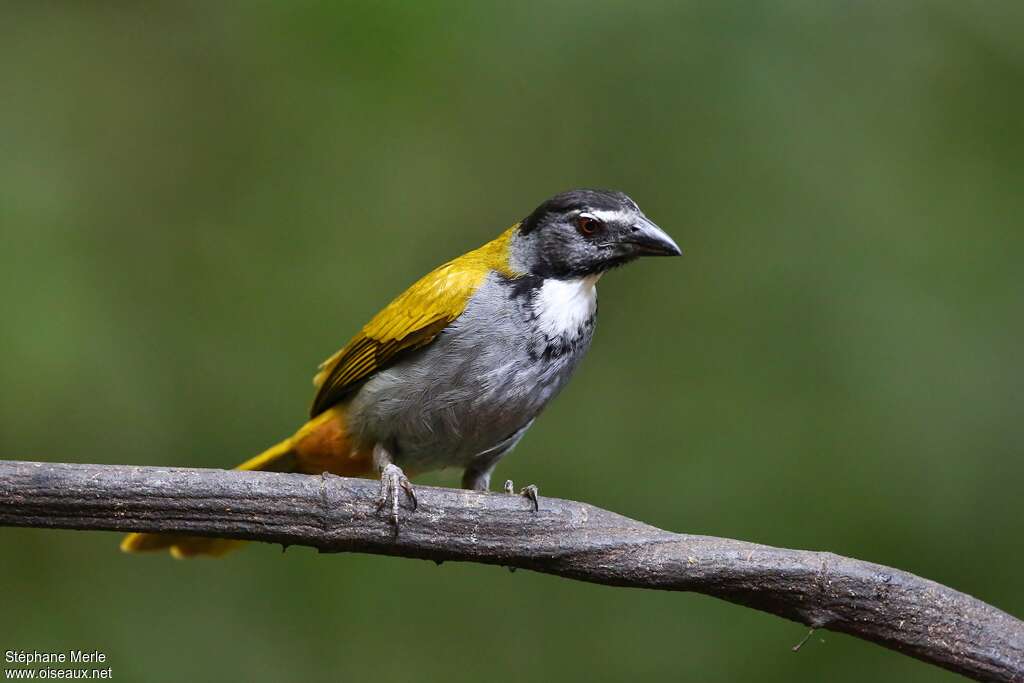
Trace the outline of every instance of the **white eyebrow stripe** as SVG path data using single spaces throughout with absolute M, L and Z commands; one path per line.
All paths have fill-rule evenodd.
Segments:
M 595 210 L 588 212 L 584 212 L 584 214 L 588 214 L 606 223 L 610 223 L 620 221 L 624 222 L 632 218 L 632 213 L 622 210 Z

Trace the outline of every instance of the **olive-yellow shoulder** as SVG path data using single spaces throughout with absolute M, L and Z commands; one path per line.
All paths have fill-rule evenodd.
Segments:
M 518 228 L 516 224 L 488 243 L 440 266 L 416 282 L 371 319 L 348 344 L 320 365 L 314 384 L 318 389 L 310 414 L 315 416 L 347 398 L 350 392 L 375 373 L 393 364 L 401 353 L 427 345 L 445 328 L 463 313 L 469 301 L 492 271 L 511 278 L 521 275 L 513 270 L 510 264 L 510 248 L 513 237 Z

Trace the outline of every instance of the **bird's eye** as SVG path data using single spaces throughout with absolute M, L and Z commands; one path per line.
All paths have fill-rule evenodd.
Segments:
M 594 217 L 588 214 L 580 214 L 577 218 L 577 231 L 584 236 L 589 237 L 594 235 L 598 231 L 601 226 L 601 222 Z

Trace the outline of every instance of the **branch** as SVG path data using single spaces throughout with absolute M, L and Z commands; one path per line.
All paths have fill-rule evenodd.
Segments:
M 871 641 L 978 680 L 1024 682 L 1024 622 L 963 593 L 906 572 L 829 553 L 783 549 L 734 540 L 667 532 L 586 504 L 542 497 L 538 514 L 524 497 L 418 486 L 419 510 L 405 510 L 399 534 L 376 508 L 377 484 L 366 480 L 296 474 L 153 467 L 111 466 L 0 461 L 0 526 L 182 533 L 311 546 L 322 552 L 363 552 L 423 559 L 467 561 L 521 568 L 606 585 L 698 592 L 782 616 L 815 629 L 830 629 Z

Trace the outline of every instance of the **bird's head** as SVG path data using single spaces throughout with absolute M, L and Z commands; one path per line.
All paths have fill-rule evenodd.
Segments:
M 559 194 L 544 202 L 522 221 L 511 245 L 511 258 L 514 269 L 539 276 L 565 279 L 599 274 L 640 257 L 649 255 L 668 256 L 680 255 L 681 251 L 672 238 L 645 216 L 634 201 L 624 193 L 604 190 L 576 189 Z

